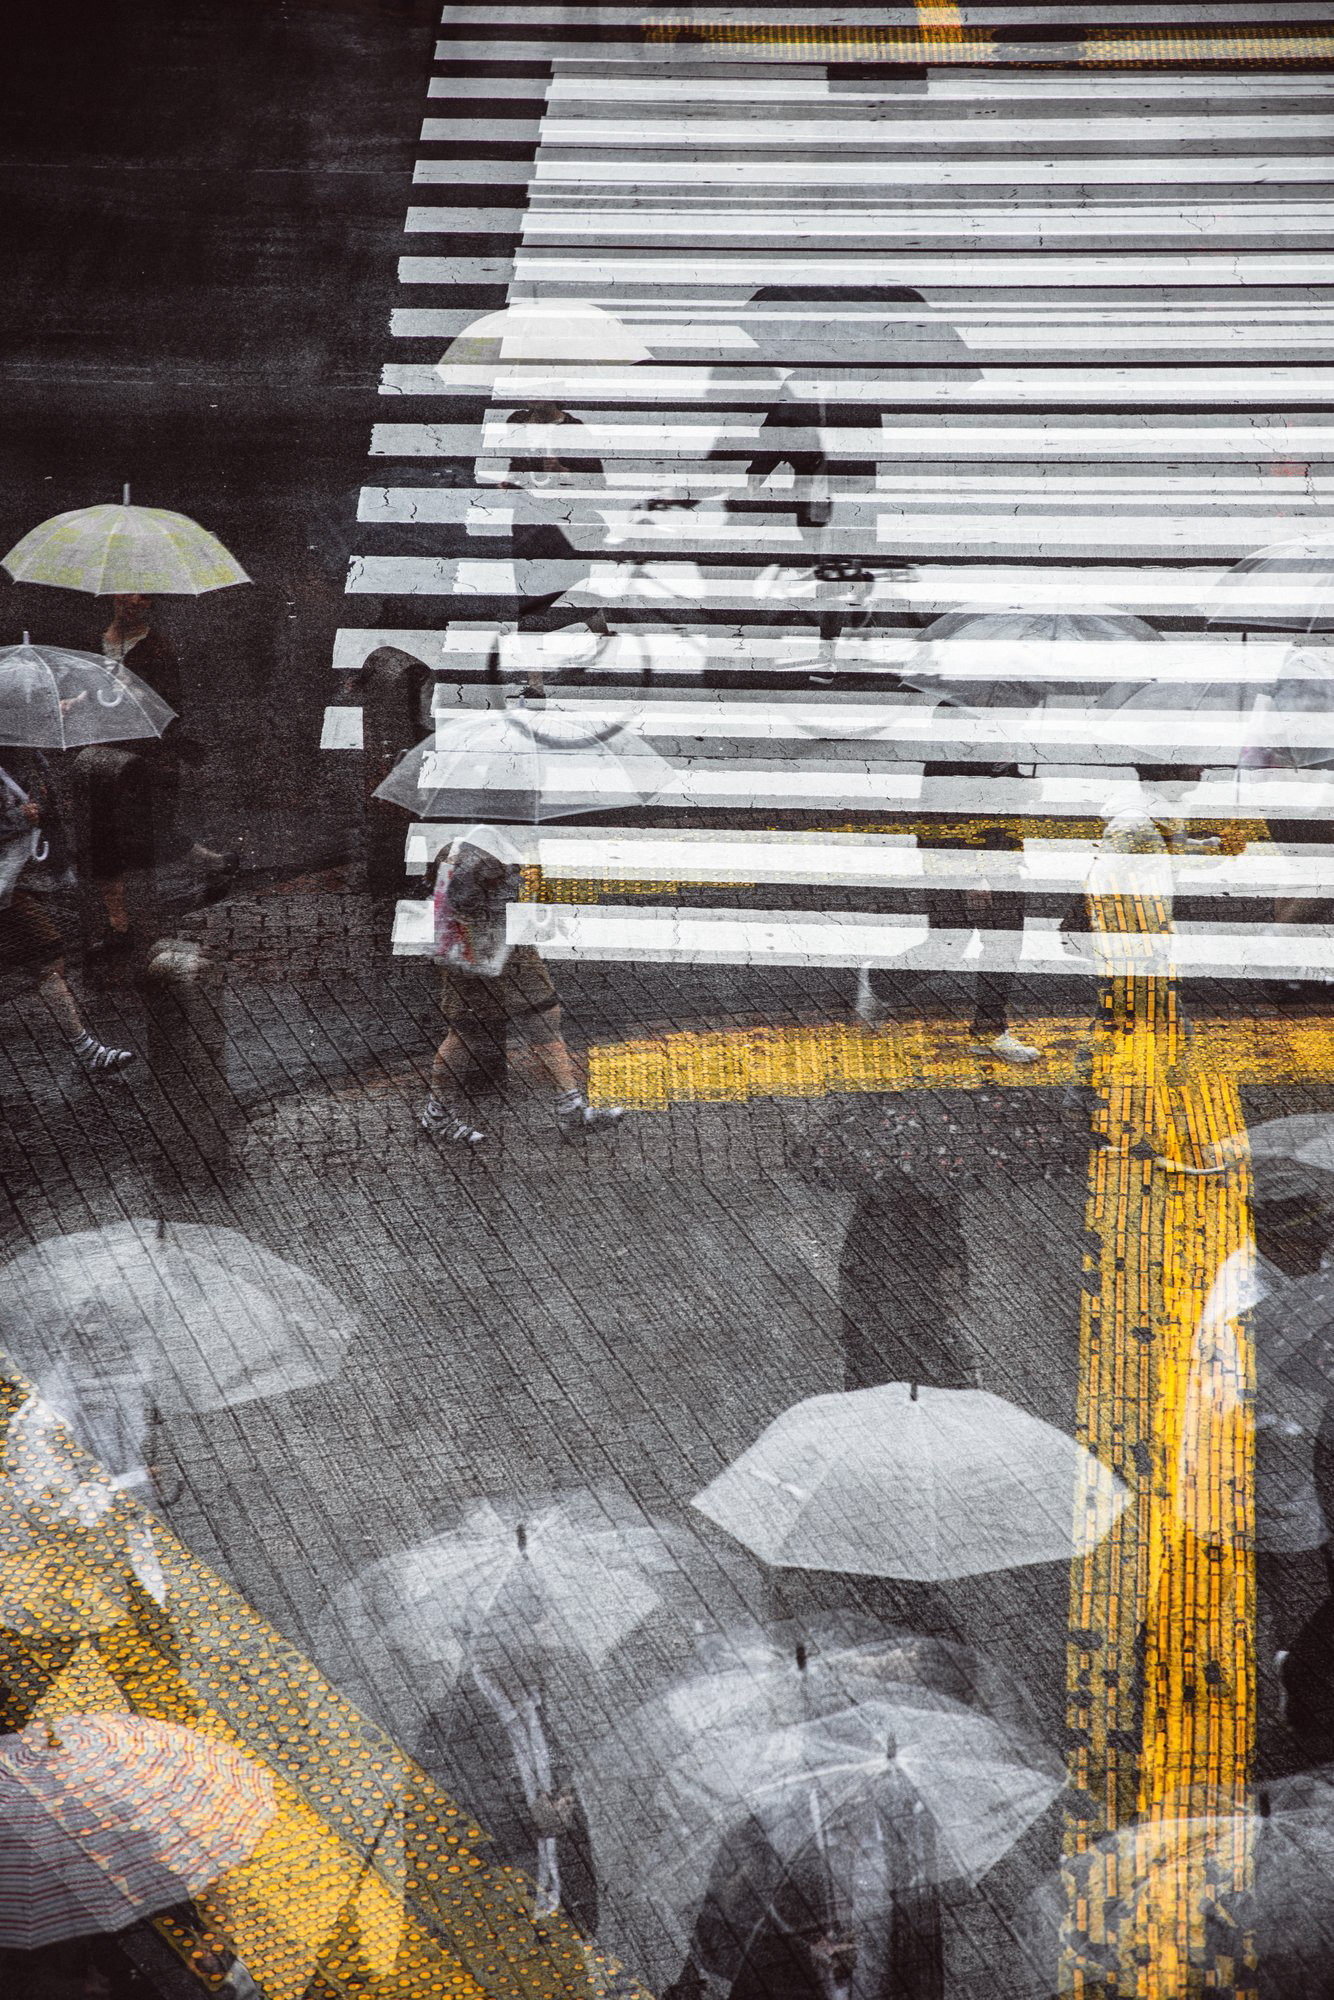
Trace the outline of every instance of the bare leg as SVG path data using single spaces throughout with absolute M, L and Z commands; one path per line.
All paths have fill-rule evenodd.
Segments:
M 99 884 L 110 930 L 119 935 L 127 934 L 130 926 L 124 877 L 119 876 L 104 878 Z
M 551 1030 L 541 1041 L 533 1040 L 530 1044 L 533 1053 L 541 1064 L 557 1093 L 563 1096 L 579 1093 L 580 1087 L 567 1046 L 560 1031 L 561 1020 L 560 1008 L 549 1009 L 542 1019 L 542 1026 Z
M 62 1032 L 69 1041 L 77 1041 L 86 1033 L 85 1026 L 66 978 L 63 961 L 57 961 L 39 980 L 37 990 L 56 1020 Z

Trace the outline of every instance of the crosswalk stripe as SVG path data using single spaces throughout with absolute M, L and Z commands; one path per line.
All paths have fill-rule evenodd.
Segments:
M 1030 460 L 1142 459 L 1157 462 L 1195 459 L 1238 460 L 1259 464 L 1334 458 L 1334 425 L 1293 415 L 1212 420 L 1205 416 L 1190 424 L 1168 421 L 1078 424 L 1070 421 L 938 420 L 821 429 L 821 446 L 829 459 Z M 719 416 L 705 423 L 672 422 L 660 416 L 638 421 L 601 412 L 586 419 L 580 435 L 580 448 L 601 458 L 618 454 L 705 457 L 717 449 L 755 447 L 764 417 Z M 476 427 L 453 424 L 383 423 L 373 426 L 371 455 L 395 458 L 459 456 L 477 450 Z M 534 452 L 555 449 L 554 434 L 541 426 L 493 425 L 482 433 L 483 450 Z M 810 433 L 771 424 L 764 432 L 766 450 L 803 445 Z
M 551 287 L 553 296 L 569 296 L 568 287 L 630 285 L 667 288 L 679 296 L 687 287 L 748 289 L 777 284 L 916 286 L 928 289 L 968 287 L 1139 288 L 1154 285 L 1255 287 L 1293 285 L 1326 287 L 1334 283 L 1334 259 L 1322 251 L 1203 250 L 1192 253 L 1156 252 L 1147 268 L 1143 252 L 1063 253 L 1058 265 L 1024 251 L 973 254 L 927 251 L 907 256 L 867 251 L 854 259 L 831 252 L 710 255 L 644 255 L 628 251 L 600 256 L 537 251 L 520 245 L 515 254 L 512 275 L 519 286 Z M 403 255 L 397 265 L 402 284 L 469 286 L 495 281 L 498 272 L 510 276 L 509 265 L 484 257 Z
M 978 968 L 1090 981 L 1117 970 L 1138 977 L 1281 978 L 1326 982 L 1334 973 L 1334 940 L 1328 936 L 1215 930 L 1118 940 L 1096 940 L 1079 953 L 1053 928 L 987 932 L 985 952 L 977 950 L 977 933 L 931 929 L 921 918 L 819 914 L 803 910 L 640 909 L 630 905 L 510 905 L 508 929 L 511 943 L 538 945 L 544 958 L 652 963 L 896 969 L 902 971 L 972 973 Z M 398 903 L 394 929 L 395 954 L 433 955 L 430 903 L 408 900 Z

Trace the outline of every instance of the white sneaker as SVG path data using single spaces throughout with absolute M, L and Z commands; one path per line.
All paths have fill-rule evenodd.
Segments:
M 976 1041 L 971 1046 L 977 1052 L 992 1055 L 1010 1064 L 1027 1067 L 1042 1060 L 1042 1051 L 1035 1047 L 1022 1042 L 1007 1028 L 1000 1035 L 989 1041 Z
M 454 1115 L 432 1098 L 428 1098 L 420 1114 L 419 1127 L 429 1138 L 442 1143 L 476 1148 L 485 1142 L 485 1133 Z

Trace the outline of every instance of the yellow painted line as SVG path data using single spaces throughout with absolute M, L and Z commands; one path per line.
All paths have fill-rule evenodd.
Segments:
M 278 1812 L 253 1854 L 195 1899 L 214 1950 L 230 1944 L 242 1954 L 268 2000 L 372 1992 L 399 2000 L 594 2000 L 611 1985 L 628 2000 L 648 2000 L 561 1918 L 534 1919 L 530 1883 L 488 1860 L 486 1834 L 374 1725 L 363 1719 L 298 1651 L 152 1516 L 151 1529 L 166 1591 L 161 1637 L 133 1609 L 132 1544 L 151 1518 L 123 1493 L 93 1527 L 73 1526 L 58 1513 L 59 1494 L 17 1500 L 14 1479 L 0 1479 L 0 1543 L 30 1553 L 0 1562 L 8 1643 L 0 1703 L 37 1716 L 128 1710 L 218 1737 L 269 1769 Z M 163 1916 L 156 1928 L 188 1964 L 200 1951 L 200 1938 Z M 106 1488 L 105 1474 L 71 1441 L 72 1478 Z M 0 1376 L 0 1427 L 29 1386 Z
M 646 42 L 763 49 L 767 55 L 811 60 L 812 51 L 830 51 L 833 60 L 867 56 L 908 63 L 1004 62 L 1003 45 L 996 45 L 987 29 L 965 29 L 959 8 L 919 1 L 916 29 L 810 23 L 750 22 L 707 22 L 667 17 L 646 20 L 643 30 Z M 1021 61 L 1063 67 L 1129 66 L 1188 62 L 1279 66 L 1286 63 L 1327 62 L 1334 54 L 1334 35 L 1280 26 L 1246 34 L 1216 33 L 1206 27 L 1170 29 L 1153 34 L 1109 28 L 1079 42 L 1025 48 Z
M 1035 1017 L 1012 1024 L 1018 1036 L 1043 1051 L 1044 1061 L 1021 1070 L 974 1053 L 967 1024 L 930 1019 L 910 1020 L 871 1030 L 851 1021 L 795 1027 L 683 1030 L 589 1046 L 588 1081 L 590 1100 L 652 1111 L 677 1102 L 743 1103 L 773 1097 L 815 1098 L 825 1095 L 932 1087 L 972 1088 L 985 1082 L 1019 1088 L 1068 1083 L 1076 1078 L 1079 1053 L 1088 1047 L 1093 1027 L 1089 1015 Z M 1242 1086 L 1334 1078 L 1334 1016 L 1196 1019 L 1194 1034 L 1219 1074 Z

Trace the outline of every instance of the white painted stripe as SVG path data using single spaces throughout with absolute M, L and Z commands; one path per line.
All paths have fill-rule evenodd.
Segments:
M 653 810 L 768 811 L 784 809 L 822 811 L 1018 815 L 1058 818 L 1105 818 L 1114 810 L 1152 796 L 1163 816 L 1186 819 L 1334 818 L 1334 773 L 1309 773 L 1292 779 L 1263 772 L 1240 781 L 1234 773 L 1207 778 L 1179 801 L 1170 789 L 1137 786 L 1128 765 L 1122 780 L 1109 771 L 1049 770 L 1033 778 L 928 778 L 903 761 L 877 766 L 868 763 L 721 759 L 676 767 L 653 796 Z M 559 798 L 585 801 L 574 810 L 621 808 L 626 802 L 626 780 L 619 766 L 571 754 L 560 758 Z M 435 788 L 428 781 L 422 788 L 424 802 Z M 479 798 L 492 788 L 480 783 L 474 788 Z
M 675 183 L 751 191 L 773 187 L 915 187 L 992 186 L 1001 187 L 1129 184 L 1142 187 L 1222 182 L 1272 187 L 1286 183 L 1327 182 L 1334 176 L 1334 167 L 1327 153 L 1258 155 L 1078 156 L 971 159 L 879 159 L 795 161 L 768 158 L 661 162 L 647 175 L 642 159 L 577 159 L 542 150 L 530 172 L 536 188 L 578 186 L 590 188 L 649 185 L 660 192 Z M 421 184 L 482 178 L 453 160 L 419 162 L 413 179 Z
M 1034 894 L 1075 894 L 1085 888 L 1096 855 L 1100 888 L 1108 893 L 1133 892 L 1144 884 L 1142 863 L 1101 856 L 1091 841 L 1029 839 L 1018 852 L 922 848 L 911 835 L 777 834 L 739 829 L 662 831 L 563 825 L 512 829 L 510 835 L 525 857 L 551 880 L 687 882 L 700 885 L 777 885 L 839 888 L 956 889 L 981 886 Z M 1334 893 L 1334 848 L 1295 850 L 1261 842 L 1236 855 L 1204 854 L 1174 855 L 1170 863 L 1176 896 L 1226 901 Z M 421 822 L 410 827 L 405 850 L 405 872 L 421 876 L 467 823 Z
M 1286 978 L 1324 980 L 1334 973 L 1334 939 L 1291 931 L 1175 932 L 1170 937 L 1090 940 L 1084 955 L 1077 955 L 1053 928 L 1030 926 L 1023 933 L 988 932 L 983 955 L 976 932 L 933 930 L 920 919 L 788 911 L 639 909 L 631 906 L 510 905 L 508 930 L 512 942 L 536 945 L 546 959 L 811 967 L 861 967 L 972 974 L 980 968 L 1086 980 L 1113 973 L 1168 977 L 1179 974 L 1228 978 Z M 397 955 L 432 956 L 431 909 L 427 901 L 403 901 L 397 906 L 393 948 Z
M 1291 641 L 1219 635 L 1196 638 L 1167 637 L 1151 644 L 1140 641 L 989 642 L 972 639 L 932 642 L 931 668 L 957 684 L 964 700 L 970 683 L 1007 676 L 1099 686 L 1123 681 L 1167 686 L 1223 680 L 1262 689 L 1284 672 L 1291 655 Z M 608 673 L 636 677 L 641 670 L 668 672 L 753 666 L 759 675 L 791 664 L 806 669 L 820 661 L 820 644 L 814 629 L 679 624 L 622 627 L 584 668 L 594 672 L 600 659 Z M 518 633 L 497 621 L 453 622 L 442 628 L 339 628 L 331 665 L 346 672 L 360 667 L 369 653 L 384 645 L 403 649 L 436 670 L 456 677 L 484 669 L 494 645 L 501 645 L 504 668 L 517 674 L 541 663 L 550 671 L 592 645 L 588 632 Z M 834 656 L 840 664 L 898 669 L 920 654 L 917 635 L 891 629 L 865 637 L 851 635 L 838 641 Z
M 338 706 L 330 705 L 325 707 L 320 746 L 323 750 L 338 749 L 350 749 L 359 750 L 363 748 L 363 710 L 358 706 Z
M 895 703 L 731 702 L 568 700 L 549 696 L 542 712 L 545 717 L 575 716 L 590 724 L 617 721 L 648 737 L 710 741 L 811 744 L 839 741 L 916 747 L 922 757 L 945 760 L 1007 752 L 1006 761 L 1033 761 L 1010 753 L 1025 751 L 1059 752 L 1067 764 L 1087 750 L 1131 750 L 1149 762 L 1154 751 L 1190 744 L 1202 763 L 1231 762 L 1245 745 L 1296 745 L 1334 749 L 1334 713 L 1261 713 L 1173 710 L 1167 697 L 1160 708 L 1096 709 L 1088 706 L 996 709 L 967 714 L 920 697 Z M 454 731 L 473 727 L 472 719 L 443 706 L 437 715 L 437 743 L 447 749 Z
M 821 447 L 830 458 L 1038 461 L 1048 459 L 1240 460 L 1293 462 L 1334 457 L 1334 425 L 1297 417 L 1186 426 L 1156 419 L 1124 425 L 1012 423 L 901 423 L 821 431 Z M 703 457 L 716 449 L 746 450 L 759 440 L 762 420 L 722 418 L 706 423 L 620 422 L 600 416 L 587 419 L 580 435 L 580 449 L 604 459 L 615 455 Z M 473 426 L 387 423 L 373 426 L 371 455 L 399 458 L 470 455 L 478 449 L 478 430 Z M 504 455 L 568 449 L 568 434 L 557 429 L 497 422 L 482 429 L 481 450 Z M 764 433 L 765 450 L 774 450 L 810 435 L 771 425 Z
M 1319 404 L 1334 401 L 1334 368 L 1323 364 L 1261 368 L 1249 367 L 984 368 L 978 380 L 941 377 L 932 368 L 817 373 L 805 368 L 787 368 L 781 388 L 764 365 L 728 364 L 724 371 L 686 364 L 664 369 L 647 362 L 632 366 L 542 365 L 475 367 L 444 362 L 437 366 L 388 362 L 381 371 L 381 394 L 436 397 L 488 390 L 497 401 L 626 402 L 643 407 L 662 401 L 676 407 L 765 400 L 781 415 L 783 401 L 878 406 L 890 402 L 945 407 L 995 403 L 1044 407 L 1155 403 L 1184 410 L 1192 404 L 1269 409 L 1285 403 Z
M 1053 76 L 1005 77 L 981 71 L 958 74 L 938 68 L 927 77 L 924 88 L 895 89 L 893 81 L 831 79 L 817 70 L 777 71 L 746 78 L 678 75 L 666 66 L 655 72 L 605 76 L 558 70 L 548 86 L 548 102 L 563 109 L 584 104 L 775 104 L 831 106 L 866 104 L 895 108 L 958 102 L 992 104 L 1002 109 L 1045 100 L 1085 100 L 1092 108 L 1130 98 L 1147 109 L 1160 100 L 1174 109 L 1195 100 L 1299 98 L 1313 103 L 1334 98 L 1334 88 L 1328 75 L 1138 75 L 1127 77 L 1072 70 Z M 477 94 L 510 95 L 505 79 L 467 79 Z M 525 80 L 515 77 L 514 90 L 522 94 Z M 451 94 L 444 79 L 435 95 Z
M 736 253 L 727 257 L 619 254 L 613 258 L 547 253 L 519 248 L 513 274 L 522 286 L 619 285 L 665 285 L 680 293 L 690 286 L 753 288 L 779 283 L 997 287 L 1082 287 L 1331 285 L 1334 281 L 1334 259 L 1326 252 L 1201 251 L 1193 254 L 1157 252 L 1147 261 L 1143 253 L 1103 254 L 1064 252 L 1059 260 L 1016 253 L 978 254 L 917 251 L 911 258 L 870 252 L 854 257 Z M 509 266 L 496 259 L 404 256 L 398 260 L 398 277 L 403 284 L 458 285 L 505 281 Z
M 803 147 L 976 146 L 995 138 L 1017 149 L 1050 142 L 1087 143 L 1093 134 L 1104 144 L 1158 145 L 1173 141 L 1242 143 L 1307 139 L 1327 144 L 1334 135 L 1334 118 L 1330 113 L 1216 114 L 1178 115 L 1170 106 L 1160 115 L 1148 105 L 1137 117 L 1099 116 L 1091 106 L 1077 116 L 981 117 L 974 111 L 952 118 L 914 115 L 909 103 L 887 99 L 879 117 L 868 117 L 851 107 L 846 117 L 776 118 L 761 104 L 752 118 L 693 116 L 687 107 L 671 118 L 584 118 L 549 115 L 542 120 L 541 142 L 544 146 L 589 149 L 608 147 L 627 155 L 645 147 L 749 150 L 757 145 L 795 150 Z
M 939 615 L 964 605 L 976 608 L 1026 606 L 1073 610 L 1089 606 L 1205 618 L 1201 607 L 1224 572 L 1216 566 L 1180 570 L 1107 566 L 1092 570 L 976 564 L 965 567 L 920 564 L 910 575 L 882 575 L 870 603 Z M 657 561 L 549 563 L 552 590 L 564 579 L 572 601 L 589 605 L 642 604 L 666 610 L 699 606 L 750 606 L 771 612 L 831 607 L 845 600 L 807 570 L 748 569 L 737 576 L 691 564 Z M 389 557 L 368 555 L 352 557 L 346 587 L 351 593 L 508 596 L 518 595 L 513 562 L 480 558 Z M 1237 593 L 1235 615 L 1238 619 L 1278 599 L 1257 587 L 1244 598 Z
M 588 201 L 576 208 L 534 205 L 523 211 L 467 208 L 455 205 L 409 206 L 405 223 L 407 233 L 517 233 L 526 245 L 629 242 L 646 249 L 656 242 L 721 240 L 739 247 L 770 241 L 835 248 L 847 241 L 961 241 L 985 244 L 992 238 L 1023 239 L 1023 247 L 1091 238 L 1114 249 L 1118 238 L 1199 241 L 1214 238 L 1228 250 L 1241 235 L 1325 237 L 1334 225 L 1334 204 L 1322 200 L 1275 203 L 1218 201 L 1210 204 L 1162 203 L 1157 204 L 974 208 L 966 211 L 935 206 L 907 209 L 860 207 L 855 210 L 745 206 L 724 211 L 600 207 Z

